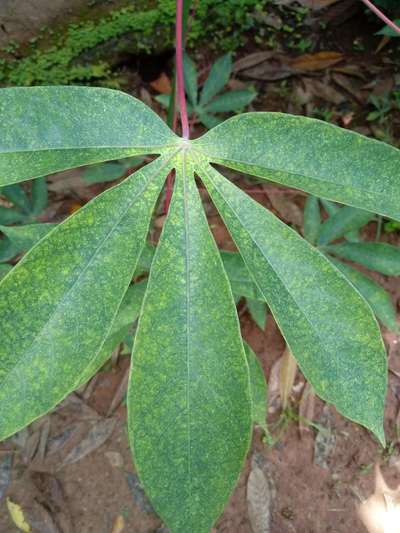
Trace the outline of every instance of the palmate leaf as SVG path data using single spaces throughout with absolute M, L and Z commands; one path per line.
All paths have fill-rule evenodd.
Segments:
M 323 197 L 400 220 L 400 204 L 399 151 L 394 147 L 361 135 L 315 119 L 278 113 L 246 113 L 230 119 L 206 133 L 203 137 L 193 141 L 193 147 L 201 151 L 211 162 L 218 163 L 234 169 L 292 187 Z
M 101 365 L 135 319 L 142 293 L 129 300 L 132 275 L 151 267 L 134 346 L 128 404 L 129 434 L 139 475 L 155 507 L 173 533 L 206 533 L 222 510 L 238 476 L 249 443 L 251 419 L 256 413 L 250 399 L 249 369 L 243 349 L 232 293 L 268 303 L 305 375 L 320 395 L 337 406 L 342 413 L 371 429 L 383 443 L 382 419 L 386 382 L 386 360 L 377 324 L 364 300 L 328 260 L 292 230 L 222 177 L 209 163 L 217 163 L 354 206 L 399 218 L 399 150 L 314 120 L 278 114 L 249 114 L 229 120 L 195 141 L 179 140 L 144 104 L 119 92 L 90 88 L 33 88 L 1 90 L 0 186 L 79 165 L 149 153 L 162 156 L 98 197 L 45 236 L 0 283 L 0 439 L 5 438 L 56 405 L 65 395 L 90 377 Z M 192 174 L 202 177 L 242 256 L 223 252 L 220 256 L 208 228 Z M 174 166 L 177 172 L 173 199 L 156 254 L 144 247 L 151 213 L 167 173 Z
M 211 235 L 194 181 L 192 168 L 184 154 L 178 159 L 175 191 L 152 267 L 132 355 L 132 374 L 128 396 L 129 408 L 129 431 L 136 467 L 154 506 L 174 533 L 206 533 L 220 513 L 237 479 L 249 444 L 251 421 L 251 413 L 248 369 L 240 336 L 238 319 L 229 284 L 216 246 Z
M 370 429 L 384 442 L 384 437 L 382 421 L 387 382 L 386 373 L 386 354 L 377 324 L 368 305 L 339 272 L 316 250 L 291 229 L 233 185 L 210 166 L 199 160 L 199 173 L 236 244 L 257 285 L 264 296 L 291 350 L 304 374 L 322 398 L 334 404 L 342 414 Z
M 0 325 L 0 440 L 14 433 L 53 407 L 69 393 L 101 348 L 132 277 L 139 256 L 144 245 L 152 211 L 169 168 L 169 157 L 158 159 L 117 186 L 100 195 L 56 228 L 40 241 L 1 282 Z
M 157 115 L 140 101 L 121 92 L 108 89 L 87 87 L 33 87 L 1 89 L 0 108 L 0 186 L 38 177 L 58 171 L 83 165 L 127 157 L 139 154 L 160 153 L 160 148 L 177 142 L 178 138 L 161 120 Z

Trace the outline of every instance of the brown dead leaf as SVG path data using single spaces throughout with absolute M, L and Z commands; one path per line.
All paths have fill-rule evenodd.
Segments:
M 286 348 L 282 357 L 282 362 L 280 367 L 279 378 L 279 387 L 282 406 L 283 411 L 287 408 L 295 380 L 297 371 L 297 363 L 288 347 Z
M 400 529 L 400 485 L 394 490 L 388 487 L 378 464 L 375 468 L 375 492 L 364 502 L 358 508 L 358 512 L 359 516 L 369 533 L 399 533 Z
M 317 71 L 324 70 L 335 65 L 344 59 L 344 55 L 338 52 L 328 51 L 322 51 L 312 54 L 305 54 L 297 57 L 290 61 L 291 68 L 297 71 L 306 72 L 313 72 Z
M 279 410 L 281 405 L 280 386 L 280 371 L 283 359 L 282 355 L 273 365 L 270 372 L 268 383 L 268 413 L 274 413 Z
M 161 94 L 171 94 L 172 90 L 171 82 L 169 78 L 166 74 L 165 72 L 162 72 L 158 78 L 150 83 L 150 86 L 156 91 Z
M 260 80 L 273 81 L 286 78 L 296 73 L 289 63 L 290 62 L 290 58 L 281 54 L 266 55 L 266 59 L 259 61 L 253 66 L 242 70 L 241 75 L 247 78 Z
M 123 516 L 121 515 L 119 515 L 115 520 L 113 525 L 112 532 L 110 533 L 122 533 L 125 527 L 125 521 Z
M 252 458 L 251 465 L 251 469 L 247 484 L 247 506 L 250 523 L 254 533 L 270 533 L 272 513 L 274 502 L 276 495 L 276 490 L 270 467 L 266 459 L 262 454 L 255 452 Z
M 303 78 L 302 82 L 304 86 L 305 90 L 308 95 L 311 95 L 315 98 L 321 99 L 333 104 L 338 105 L 346 101 L 346 97 L 331 85 L 327 83 L 324 83 L 316 79 L 312 78 Z
M 336 3 L 341 0 L 297 0 L 297 3 L 312 10 L 319 10 L 324 9 Z
M 115 427 L 116 420 L 112 418 L 103 419 L 93 424 L 91 428 L 84 439 L 75 447 L 67 455 L 60 466 L 61 468 L 69 464 L 72 464 L 80 460 L 104 444 L 111 435 Z
M 240 59 L 234 63 L 233 68 L 233 72 L 238 72 L 242 70 L 248 69 L 257 65 L 273 57 L 273 52 L 267 51 L 260 52 L 256 52 L 248 55 Z
M 303 390 L 299 405 L 299 431 L 301 437 L 307 433 L 311 433 L 311 426 L 306 422 L 312 421 L 314 417 L 315 405 L 315 394 L 311 385 L 307 382 Z
M 342 88 L 348 93 L 359 103 L 363 105 L 366 104 L 367 98 L 367 94 L 361 90 L 361 85 L 359 81 L 358 82 L 352 78 L 344 75 L 340 73 L 333 73 L 332 76 L 333 81 Z
M 279 215 L 285 222 L 299 227 L 303 227 L 303 212 L 297 204 L 292 200 L 294 199 L 287 196 L 273 194 L 268 197 L 273 207 Z

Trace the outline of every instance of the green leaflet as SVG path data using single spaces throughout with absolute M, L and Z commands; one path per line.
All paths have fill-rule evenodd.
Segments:
M 238 321 L 230 287 L 217 249 L 210 232 L 195 185 L 192 169 L 184 154 L 177 159 L 177 177 L 172 201 L 153 263 L 135 340 L 132 362 L 132 373 L 128 395 L 129 413 L 129 433 L 135 461 L 140 477 L 155 509 L 173 533 L 207 533 L 219 515 L 237 480 L 249 444 L 251 421 L 248 368 L 240 336 Z
M 360 264 L 370 269 L 392 276 L 400 276 L 400 248 L 389 244 L 377 242 L 363 242 L 361 243 L 342 243 L 334 245 L 325 246 L 323 249 L 337 256 Z
M 232 71 L 232 58 L 230 53 L 229 53 L 217 59 L 213 65 L 207 78 L 204 83 L 201 93 L 199 103 L 200 107 L 203 107 L 211 101 L 225 86 L 228 82 Z
M 251 299 L 247 299 L 247 304 L 250 315 L 261 330 L 264 331 L 266 325 L 267 315 L 267 306 L 265 301 L 255 300 Z
M 53 407 L 74 389 L 74 385 L 101 348 L 129 284 L 138 258 L 144 245 L 152 211 L 168 170 L 168 159 L 160 158 L 133 175 L 122 183 L 100 195 L 58 226 L 39 242 L 1 282 L 0 327 L 0 440 L 14 433 Z
M 168 145 L 175 145 L 178 139 L 156 114 L 140 101 L 124 93 L 103 88 L 83 87 L 31 87 L 0 89 L 0 122 L 1 126 L 0 147 L 0 186 L 38 177 L 58 171 L 83 165 L 131 156 L 137 154 L 160 153 Z
M 252 402 L 252 415 L 253 423 L 261 427 L 268 435 L 267 421 L 267 397 L 268 399 L 267 386 L 264 371 L 258 358 L 254 352 L 248 344 L 244 342 L 245 351 L 249 368 Z
M 321 226 L 319 234 L 318 243 L 320 245 L 324 245 L 334 240 L 362 227 L 375 217 L 373 213 L 351 207 L 342 207 L 327 219 Z
M 130 286 L 124 296 L 117 314 L 114 320 L 110 331 L 100 350 L 94 359 L 90 363 L 80 377 L 78 383 L 73 387 L 76 389 L 88 382 L 105 363 L 109 358 L 115 348 L 122 343 L 129 333 L 133 323 L 138 319 L 140 310 L 147 285 L 147 280 L 143 280 Z
M 220 252 L 223 263 L 224 269 L 228 277 L 234 295 L 264 302 L 265 300 L 252 279 L 248 270 L 239 253 L 221 250 Z M 144 249 L 138 263 L 138 268 L 135 274 L 138 275 L 144 272 L 149 272 L 156 248 L 152 244 L 147 244 Z
M 0 264 L 0 280 L 12 269 L 12 265 L 6 264 Z
M 315 119 L 278 113 L 246 113 L 227 120 L 198 139 L 192 142 L 193 147 L 201 151 L 211 161 L 253 175 L 304 190 L 310 193 L 387 216 L 400 220 L 400 181 L 398 177 L 400 162 L 400 151 L 391 146 L 375 140 L 369 139 L 358 134 Z
M 387 366 L 385 352 L 379 329 L 368 305 L 339 272 L 331 266 L 327 259 L 277 218 L 238 189 L 211 167 L 199 162 L 201 168 L 200 175 L 235 242 L 256 283 L 269 305 L 291 350 L 304 374 L 322 398 L 334 404 L 342 414 L 372 430 L 383 444 L 384 438 L 382 421 L 387 381 Z
M 48 234 L 50 230 L 57 226 L 56 224 L 45 223 L 41 224 L 31 224 L 23 226 L 4 226 L 0 225 L 0 232 L 4 233 L 15 246 L 18 252 L 25 251 L 30 248 L 46 235 Z
M 396 312 L 391 300 L 390 296 L 384 288 L 366 275 L 350 266 L 332 257 L 327 256 L 330 261 L 338 268 L 368 302 L 376 316 L 383 325 L 394 332 L 399 332 L 399 326 L 397 322 Z
M 314 245 L 317 241 L 320 229 L 321 218 L 318 198 L 314 197 L 316 196 L 309 195 L 306 200 L 304 211 L 304 225 L 303 232 L 305 239 L 309 242 Z

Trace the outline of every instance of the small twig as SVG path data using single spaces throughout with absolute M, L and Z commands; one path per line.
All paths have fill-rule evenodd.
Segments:
M 400 34 L 400 26 L 399 26 L 394 22 L 390 19 L 380 10 L 369 0 L 360 0 L 375 14 L 386 24 L 395 31 Z

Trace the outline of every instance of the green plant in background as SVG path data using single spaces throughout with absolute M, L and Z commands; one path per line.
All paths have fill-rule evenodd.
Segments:
M 104 348 L 114 327 L 144 248 L 152 212 L 167 174 L 175 168 L 176 178 L 171 206 L 151 266 L 134 342 L 128 399 L 129 435 L 137 470 L 154 507 L 174 533 L 209 531 L 236 483 L 249 444 L 251 427 L 255 414 L 249 382 L 249 368 L 242 341 L 226 263 L 222 261 L 207 224 L 194 178 L 201 178 L 234 240 L 257 293 L 266 301 L 305 377 L 322 398 L 335 405 L 340 413 L 372 430 L 383 444 L 383 411 L 387 380 L 386 357 L 379 329 L 368 304 L 331 261 L 215 169 L 214 163 L 318 195 L 400 220 L 399 151 L 393 147 L 314 119 L 277 113 L 249 113 L 233 117 L 193 142 L 175 135 L 147 106 L 125 94 L 105 89 L 76 87 L 4 89 L 0 91 L 0 186 L 4 186 L 69 168 L 147 154 L 158 154 L 157 158 L 111 189 L 105 191 L 51 231 L 35 245 L 0 283 L 0 439 L 5 439 L 53 407 L 97 371 L 111 353 Z M 321 229 L 318 239 L 325 247 L 340 231 Z M 345 225 L 346 233 L 355 229 L 353 225 Z
M 36 240 L 44 235 L 47 227 L 51 227 L 51 224 L 39 224 L 35 223 L 38 217 L 47 206 L 48 198 L 48 193 L 46 181 L 43 177 L 32 182 L 30 195 L 27 194 L 22 186 L 18 184 L 13 184 L 0 188 L 0 197 L 8 201 L 12 206 L 0 205 L 0 232 L 3 236 L 0 240 L 0 278 L 12 267 L 3 263 L 12 259 L 18 254 L 30 248 Z M 18 226 L 10 226 L 13 224 L 21 224 Z
M 369 269 L 390 276 L 400 276 L 400 251 L 399 247 L 379 242 L 368 242 L 361 240 L 357 231 L 376 217 L 373 213 L 350 207 L 341 207 L 334 203 L 327 200 L 309 196 L 306 201 L 304 223 L 304 236 L 312 244 L 318 247 L 326 256 L 344 275 L 352 285 L 356 288 L 369 304 L 379 321 L 386 327 L 395 332 L 400 332 L 396 317 L 396 312 L 391 300 L 390 296 L 382 286 L 368 276 L 351 266 L 336 259 L 337 257 L 357 263 Z M 322 204 L 329 216 L 327 220 L 321 222 L 320 204 Z M 335 244 L 331 242 L 344 237 L 345 241 Z
M 392 103 L 389 93 L 384 94 L 379 96 L 371 94 L 368 99 L 369 103 L 374 107 L 374 111 L 369 112 L 367 116 L 368 121 L 377 121 L 382 124 L 387 118 L 388 114 L 392 108 Z
M 241 90 L 232 90 L 221 93 L 228 82 L 232 72 L 232 61 L 231 54 L 229 53 L 217 59 L 212 66 L 209 74 L 203 85 L 201 92 L 198 86 L 198 77 L 196 67 L 193 61 L 186 54 L 184 58 L 184 64 L 185 84 L 188 101 L 187 107 L 188 113 L 192 120 L 198 119 L 206 128 L 210 129 L 223 121 L 223 119 L 215 114 L 220 113 L 230 113 L 241 110 L 248 106 L 253 100 L 257 94 L 253 88 L 249 88 Z M 170 104 L 170 95 L 159 95 L 155 98 L 163 107 L 168 108 Z
M 45 38 L 43 46 L 35 42 L 25 57 L 0 59 L 0 84 L 10 86 L 49 85 L 91 82 L 117 88 L 120 82 L 114 77 L 108 56 L 119 50 L 134 54 L 168 49 L 174 45 L 175 0 L 158 0 L 154 2 L 137 2 L 135 6 L 129 6 L 114 10 L 100 18 L 70 24 L 61 35 L 50 36 L 48 31 L 42 32 Z M 224 50 L 234 50 L 243 43 L 246 31 L 262 24 L 255 15 L 268 4 L 268 0 L 232 0 L 228 3 L 224 0 L 200 0 L 196 7 L 196 17 L 192 24 L 187 46 L 191 47 L 206 41 L 208 46 Z M 15 52 L 16 44 L 12 43 L 2 51 L 8 54 Z M 112 43 L 110 48 L 96 51 L 97 46 Z M 84 55 L 92 51 L 93 55 L 89 58 Z

